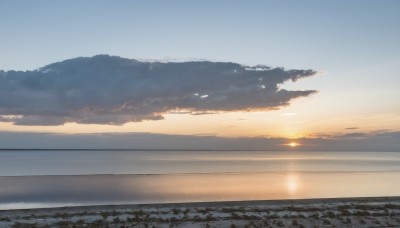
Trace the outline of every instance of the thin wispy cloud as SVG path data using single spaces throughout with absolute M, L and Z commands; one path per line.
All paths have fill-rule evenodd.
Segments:
M 68 122 L 106 124 L 121 124 L 146 120 L 162 120 L 165 113 L 182 111 L 194 114 L 203 114 L 221 112 L 265 110 L 277 109 L 289 105 L 291 100 L 300 97 L 305 97 L 316 92 L 315 90 L 296 91 L 281 89 L 280 85 L 287 81 L 294 81 L 317 74 L 312 70 L 286 70 L 282 68 L 273 68 L 261 65 L 252 67 L 228 62 L 211 62 L 207 61 L 189 62 L 145 62 L 113 56 L 102 55 L 91 57 L 82 57 L 51 64 L 34 71 L 0 71 L 0 121 L 7 121 L 19 125 L 60 125 Z
M 360 128 L 356 127 L 348 127 L 344 129 L 348 130 L 358 130 Z

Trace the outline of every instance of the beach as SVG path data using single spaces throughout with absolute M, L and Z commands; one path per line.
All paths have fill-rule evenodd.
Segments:
M 303 199 L 291 200 L 271 200 L 212 202 L 152 204 L 86 206 L 14 210 L 0 210 L 0 227 L 393 227 L 400 226 L 400 197 L 360 197 L 356 198 Z

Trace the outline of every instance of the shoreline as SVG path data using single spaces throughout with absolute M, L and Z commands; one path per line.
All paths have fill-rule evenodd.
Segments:
M 0 213 L 10 211 L 27 211 L 54 210 L 60 211 L 65 210 L 93 210 L 116 209 L 139 209 L 154 208 L 195 207 L 204 207 L 237 206 L 286 206 L 296 204 L 307 205 L 337 203 L 371 203 L 375 202 L 386 203 L 396 202 L 400 203 L 400 196 L 377 196 L 375 197 L 346 197 L 324 198 L 314 198 L 292 199 L 257 200 L 220 201 L 194 202 L 179 202 L 157 203 L 120 204 L 112 204 L 92 205 L 72 206 L 50 207 L 39 208 L 19 209 L 0 209 Z
M 351 226 L 366 227 L 400 226 L 400 196 L 383 197 L 360 197 L 338 198 L 295 199 L 275 200 L 231 201 L 151 204 L 104 205 L 27 209 L 0 210 L 0 227 L 36 224 L 37 227 L 51 226 L 78 227 L 91 226 L 128 227 L 134 225 L 140 227 L 152 226 L 159 227 L 168 227 L 172 225 L 176 227 L 233 227 L 243 227 L 247 225 L 257 226 L 286 227 L 332 226 L 341 227 Z

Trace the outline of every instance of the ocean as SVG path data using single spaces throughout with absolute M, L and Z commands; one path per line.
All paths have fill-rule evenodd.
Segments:
M 0 209 L 9 209 L 110 204 L 128 204 L 217 201 L 285 199 L 353 197 L 386 196 L 400 196 L 400 152 L 321 152 L 285 151 L 147 151 L 105 150 L 4 150 L 0 152 Z

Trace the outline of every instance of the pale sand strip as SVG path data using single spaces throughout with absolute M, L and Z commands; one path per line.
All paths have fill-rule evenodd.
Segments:
M 29 224 L 34 224 L 38 227 L 48 226 L 57 227 L 162 227 L 281 227 L 371 227 L 400 226 L 400 197 L 364 197 L 359 198 L 309 199 L 287 200 L 245 201 L 182 203 L 158 204 L 88 206 L 15 210 L 6 210 L 0 211 L 0 227 L 25 227 Z

